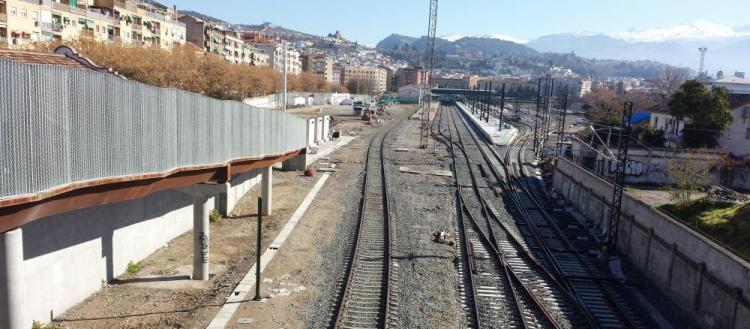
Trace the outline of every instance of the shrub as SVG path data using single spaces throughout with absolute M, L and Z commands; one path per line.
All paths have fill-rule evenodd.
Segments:
M 135 262 L 130 261 L 127 266 L 127 272 L 132 275 L 134 275 L 138 273 L 142 270 L 142 266 L 140 262 L 133 263 Z
M 59 324 L 50 323 L 48 324 L 44 324 L 36 320 L 34 320 L 32 324 L 32 329 L 56 329 L 60 328 Z
M 220 211 L 216 210 L 218 209 L 213 209 L 210 214 L 209 217 L 210 222 L 214 222 L 213 223 L 221 221 L 223 216 Z

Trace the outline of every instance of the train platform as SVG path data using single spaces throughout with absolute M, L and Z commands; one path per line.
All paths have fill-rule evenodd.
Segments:
M 500 125 L 500 118 L 492 117 L 487 121 L 481 120 L 478 116 L 474 115 L 468 107 L 462 103 L 458 103 L 461 110 L 466 118 L 472 122 L 474 126 L 479 127 L 481 131 L 480 131 L 487 140 L 491 140 L 494 145 L 508 145 L 513 142 L 518 135 L 518 129 L 510 125 L 507 120 L 504 120 L 503 129 L 499 129 Z

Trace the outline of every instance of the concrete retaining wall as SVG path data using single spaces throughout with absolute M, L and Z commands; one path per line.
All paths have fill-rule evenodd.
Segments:
M 645 275 L 681 306 L 686 314 L 690 315 L 704 328 L 746 328 L 750 321 L 750 305 L 744 296 L 750 296 L 750 264 L 712 241 L 697 234 L 688 227 L 643 202 L 625 193 L 622 202 L 623 215 L 620 221 L 617 245 L 620 252 L 624 255 Z M 609 212 L 609 203 L 612 193 L 612 185 L 566 159 L 557 160 L 553 178 L 553 188 L 584 215 L 595 222 L 599 228 L 607 227 Z
M 729 167 L 727 168 L 722 168 L 720 175 L 722 184 L 729 187 L 733 189 L 745 191 L 750 191 L 750 169 L 746 168 L 738 167 Z
M 34 320 L 48 322 L 101 288 L 102 284 L 125 272 L 130 261 L 137 262 L 165 245 L 174 238 L 193 229 L 193 200 L 191 195 L 177 190 L 169 190 L 152 194 L 144 198 L 84 209 L 64 214 L 46 217 L 22 226 L 24 259 L 23 269 L 26 286 L 26 308 L 28 317 Z M 260 170 L 234 176 L 226 196 L 226 207 L 231 211 L 240 199 L 251 187 L 260 182 Z M 208 204 L 213 206 L 218 198 L 211 198 Z

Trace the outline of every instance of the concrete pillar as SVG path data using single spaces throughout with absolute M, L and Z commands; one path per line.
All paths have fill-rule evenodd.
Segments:
M 224 215 L 228 215 L 234 206 L 234 204 L 230 202 L 228 193 L 231 193 L 232 189 L 232 182 L 224 183 L 226 191 L 219 193 L 214 196 L 214 208 Z
M 307 154 L 301 154 L 282 162 L 282 171 L 304 171 L 307 166 Z
M 198 280 L 205 281 L 209 279 L 209 216 L 207 204 L 207 197 L 200 195 L 193 195 L 193 220 L 194 224 L 193 231 L 193 280 Z
M 271 166 L 261 169 L 262 171 L 261 179 L 262 197 L 262 201 L 263 215 L 272 215 L 272 172 L 272 168 Z
M 21 228 L 18 228 L 0 235 L 0 328 L 17 329 L 26 329 L 31 327 L 31 322 L 27 321 L 25 307 L 25 286 L 23 266 L 24 257 L 23 254 L 23 237 Z

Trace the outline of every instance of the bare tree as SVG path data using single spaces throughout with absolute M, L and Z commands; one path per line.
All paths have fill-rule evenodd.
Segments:
M 708 191 L 713 184 L 714 180 L 714 176 L 712 172 L 719 163 L 719 159 L 711 159 L 708 149 L 702 149 L 695 152 L 690 152 L 683 158 L 678 158 L 670 159 L 667 164 L 669 174 L 674 181 L 674 186 L 668 189 L 672 199 L 678 203 L 686 203 L 691 201 L 694 192 Z
M 667 66 L 659 80 L 658 84 L 661 91 L 663 93 L 666 95 L 671 95 L 675 91 L 685 82 L 689 75 L 689 72 L 687 68 L 683 68 L 677 67 Z

